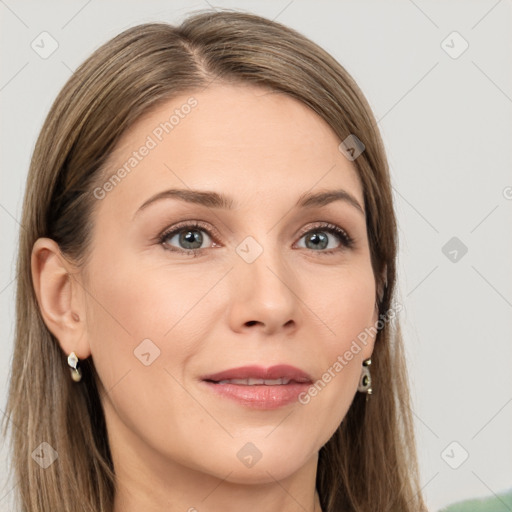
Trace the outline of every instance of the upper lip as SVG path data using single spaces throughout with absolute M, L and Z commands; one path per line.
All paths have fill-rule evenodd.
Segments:
M 223 380 L 236 379 L 245 379 L 252 378 L 270 380 L 282 378 L 291 380 L 301 383 L 311 383 L 312 379 L 307 373 L 300 369 L 290 365 L 281 364 L 265 368 L 261 366 L 245 366 L 226 370 L 213 374 L 202 376 L 202 380 L 218 382 Z

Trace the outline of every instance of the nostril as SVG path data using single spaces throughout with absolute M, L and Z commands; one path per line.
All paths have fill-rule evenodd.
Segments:
M 256 321 L 251 321 L 247 322 L 247 325 L 250 326 L 255 324 L 256 323 L 258 322 Z

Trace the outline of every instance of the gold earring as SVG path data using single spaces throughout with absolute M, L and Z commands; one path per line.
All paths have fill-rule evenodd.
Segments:
M 366 359 L 368 360 L 363 361 L 363 365 L 358 387 L 359 392 L 367 393 L 367 395 L 372 395 L 372 390 L 371 385 L 372 383 L 370 371 L 368 367 L 371 365 L 371 358 Z
M 73 380 L 73 381 L 78 382 L 80 381 L 82 377 L 82 373 L 80 368 L 79 365 L 79 360 L 75 353 L 71 352 L 68 357 L 67 362 L 71 372 L 71 376 Z

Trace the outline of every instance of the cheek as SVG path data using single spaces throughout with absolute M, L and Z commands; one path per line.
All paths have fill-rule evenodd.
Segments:
M 331 315 L 331 320 L 334 326 L 333 329 L 339 338 L 338 350 L 348 350 L 353 341 L 361 334 L 372 325 L 375 314 L 375 289 L 372 276 L 370 279 L 362 277 L 361 279 L 352 281 L 345 281 L 343 285 L 342 291 L 339 292 L 336 304 L 336 313 Z M 365 346 L 361 344 L 362 350 Z
M 207 296 L 209 291 L 222 276 L 223 272 L 188 271 L 184 272 L 174 267 L 160 263 L 158 267 L 141 257 L 133 256 L 124 258 L 106 251 L 91 264 L 90 274 L 93 278 L 88 285 L 88 309 L 87 313 L 88 335 L 94 362 L 106 390 L 115 385 L 129 372 L 131 380 L 141 378 L 145 387 L 157 385 L 166 369 L 181 381 L 187 361 L 200 351 L 213 322 L 218 316 L 214 308 L 219 306 Z M 140 386 L 133 391 L 145 394 L 144 388 Z
M 375 316 L 375 285 L 371 267 L 364 266 L 356 271 L 341 272 L 335 280 L 331 280 L 324 288 L 323 292 L 314 298 L 310 295 L 309 300 L 322 307 L 318 315 L 322 320 L 325 336 L 319 336 L 316 357 L 323 362 L 316 381 L 307 394 L 300 400 L 309 414 L 323 424 L 329 436 L 333 434 L 346 414 L 356 393 L 362 369 L 362 362 L 371 355 L 375 338 L 371 329 Z
M 331 360 L 349 348 L 353 339 L 366 329 L 372 325 L 375 318 L 375 285 L 373 272 L 369 262 L 360 262 L 362 263 L 351 268 L 344 268 L 325 279 L 320 279 L 309 276 L 304 282 L 304 286 L 312 282 L 317 282 L 316 293 L 309 293 L 308 300 L 314 307 L 314 311 L 322 321 L 324 334 L 322 337 L 325 354 L 329 354 Z
M 207 338 L 207 330 L 212 320 L 206 321 L 202 316 L 214 306 L 209 300 L 206 309 L 200 300 L 218 279 L 213 275 L 191 282 L 189 276 L 171 269 L 145 267 L 138 262 L 116 258 L 108 259 L 106 255 L 92 267 L 87 316 L 88 334 L 93 360 L 105 393 L 104 404 L 113 430 L 125 431 L 126 427 L 140 438 L 150 438 L 157 445 L 163 446 L 170 441 L 166 436 L 169 431 L 179 432 L 183 427 L 183 416 L 179 413 L 187 409 L 201 424 L 204 413 L 199 407 L 194 411 L 194 402 L 180 384 L 184 381 L 184 372 L 190 359 L 201 350 L 202 341 Z

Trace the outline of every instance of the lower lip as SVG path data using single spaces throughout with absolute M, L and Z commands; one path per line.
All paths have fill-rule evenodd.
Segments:
M 254 408 L 267 410 L 282 407 L 298 401 L 298 396 L 310 387 L 311 383 L 291 383 L 284 385 L 254 385 L 220 384 L 208 381 L 201 381 L 205 384 L 215 393 L 219 395 L 233 400 L 243 405 Z

